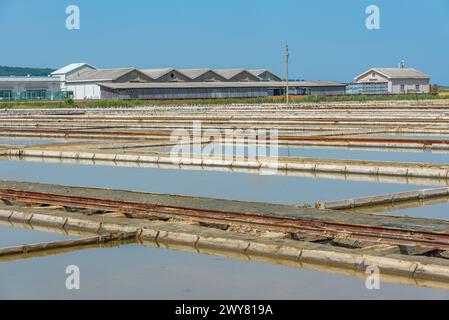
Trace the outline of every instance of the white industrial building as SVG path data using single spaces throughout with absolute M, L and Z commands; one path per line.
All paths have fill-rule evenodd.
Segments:
M 372 68 L 358 76 L 355 79 L 362 91 L 368 91 L 363 93 L 372 92 L 394 94 L 421 93 L 430 93 L 430 76 L 427 75 L 413 68 L 401 68 Z M 379 92 L 381 91 L 387 91 L 385 92 Z
M 32 76 L 22 77 L 11 76 L 7 77 L 0 77 L 0 100 L 3 101 L 26 100 L 63 100 L 73 95 L 67 87 L 67 78 L 78 72 L 84 71 L 89 69 L 94 70 L 95 68 L 85 63 L 75 63 L 64 67 L 52 73 L 46 77 L 36 77 Z
M 61 91 L 61 80 L 57 77 L 0 77 L 0 101 L 19 100 L 51 100 L 60 99 L 59 94 Z

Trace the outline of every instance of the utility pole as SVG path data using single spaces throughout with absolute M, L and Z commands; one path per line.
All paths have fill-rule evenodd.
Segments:
M 286 75 L 286 101 L 287 107 L 289 104 L 289 48 L 288 43 L 286 43 L 285 51 Z

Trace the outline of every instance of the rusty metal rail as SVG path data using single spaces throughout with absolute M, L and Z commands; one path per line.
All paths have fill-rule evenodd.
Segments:
M 168 219 L 172 218 L 202 223 L 222 225 L 237 225 L 248 226 L 264 230 L 303 234 L 331 238 L 343 238 L 371 242 L 410 246 L 416 246 L 436 250 L 449 250 L 449 232 L 427 230 L 423 227 L 418 225 L 414 228 L 408 228 L 390 227 L 333 221 L 325 221 L 308 217 L 283 216 L 274 214 L 224 211 L 216 210 L 209 210 L 187 207 L 167 206 L 162 204 L 111 200 L 89 197 L 84 197 L 47 193 L 34 192 L 3 188 L 0 191 L 0 199 L 8 201 L 15 201 L 36 204 L 55 205 L 81 209 L 91 209 L 105 211 L 123 212 L 128 218 L 151 219 Z
M 286 136 L 280 136 L 279 138 L 280 140 L 300 142 L 333 142 L 356 143 L 378 143 L 393 144 L 422 144 L 426 146 L 431 146 L 435 144 L 449 145 L 449 140 L 435 139 L 415 139 L 383 138 L 357 138 L 335 137 L 308 137 Z
M 161 137 L 170 137 L 170 132 L 154 132 L 150 131 L 142 132 L 119 131 L 115 132 L 109 131 L 100 131 L 78 130 L 58 130 L 60 129 L 52 130 L 48 130 L 26 129 L 21 130 L 19 129 L 0 129 L 0 134 L 22 134 L 45 135 L 62 135 L 66 136 L 75 135 L 86 135 L 91 137 L 102 136 L 113 136 L 148 137 L 154 136 Z

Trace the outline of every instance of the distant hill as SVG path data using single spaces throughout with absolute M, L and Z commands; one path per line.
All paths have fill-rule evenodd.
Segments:
M 47 76 L 52 73 L 55 69 L 45 68 L 32 68 L 14 67 L 0 66 L 0 76 L 25 76 L 29 75 L 34 76 Z

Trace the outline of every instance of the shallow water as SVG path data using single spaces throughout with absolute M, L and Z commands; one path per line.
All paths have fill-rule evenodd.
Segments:
M 243 155 L 247 156 L 266 155 L 272 156 L 277 155 L 281 157 L 299 157 L 329 159 L 362 160 L 389 161 L 408 162 L 433 163 L 449 164 L 449 150 L 441 150 L 437 152 L 433 151 L 426 151 L 407 149 L 403 149 L 399 151 L 389 151 L 378 148 L 366 148 L 362 150 L 356 148 L 348 149 L 350 148 L 312 147 L 282 147 L 276 148 L 270 152 L 269 148 L 258 148 L 253 147 L 237 148 L 229 148 L 218 145 L 209 149 L 202 149 L 205 156 L 213 155 L 217 156 L 226 155 Z M 151 148 L 155 151 L 163 153 L 171 153 L 172 147 L 165 147 L 163 148 Z
M 391 215 L 405 216 L 412 217 L 427 218 L 436 219 L 449 220 L 449 202 L 446 203 L 438 204 L 418 207 L 414 208 L 401 209 L 397 210 L 391 209 L 388 211 L 386 211 L 386 214 Z
M 25 146 L 40 145 L 56 143 L 61 143 L 68 142 L 68 140 L 62 139 L 43 139 L 37 138 L 39 139 L 23 138 L 11 138 L 5 139 L 7 138 L 4 138 L 0 139 L 0 145 L 7 146 Z
M 418 151 L 404 150 L 401 152 L 395 152 L 374 150 L 338 149 L 311 149 L 301 148 L 289 149 L 285 148 L 280 150 L 280 155 L 284 156 L 303 157 L 320 158 L 345 159 L 350 160 L 365 160 L 388 161 L 410 162 L 431 163 L 449 163 L 449 153 L 437 153 L 429 151 Z
M 66 236 L 62 234 L 38 231 L 30 229 L 15 228 L 7 227 L 9 226 L 0 225 L 0 248 L 10 247 L 31 244 L 64 240 L 76 239 L 77 237 Z
M 235 200 L 289 204 L 312 204 L 316 202 L 374 195 L 418 189 L 422 189 L 422 186 L 325 179 L 317 179 L 294 176 L 264 176 L 252 174 L 210 171 L 179 170 L 144 168 L 135 168 L 94 165 L 82 165 L 0 160 L 0 180 L 8 180 L 91 187 L 133 190 L 138 191 L 196 196 Z
M 119 248 L 91 249 L 46 257 L 6 262 L 0 262 L 0 299 L 92 299 L 96 298 L 109 299 L 343 299 L 449 299 L 449 291 L 383 283 L 380 290 L 367 291 L 364 279 L 253 261 L 249 261 L 135 245 L 127 245 Z M 0 179 L 70 185 L 121 189 L 253 201 L 292 204 L 312 203 L 323 200 L 331 200 L 404 191 L 423 188 L 421 186 L 307 178 L 292 176 L 261 176 L 252 174 L 185 170 L 178 170 L 66 164 L 0 160 Z M 63 235 L 0 227 L 0 247 L 65 239 Z M 65 288 L 66 268 L 70 265 L 79 266 L 81 274 L 81 291 L 70 291 Z
M 228 258 L 135 245 L 128 245 L 120 248 L 104 249 L 91 249 L 62 255 L 5 263 L 0 263 L 0 299 L 28 299 L 33 298 L 46 299 L 50 298 L 61 299 L 175 299 L 179 300 L 198 299 L 449 299 L 449 291 L 382 283 L 379 290 L 367 290 L 363 279 L 251 261 L 235 260 Z M 65 286 L 66 276 L 65 271 L 68 265 L 77 265 L 80 271 L 80 291 L 68 291 Z

